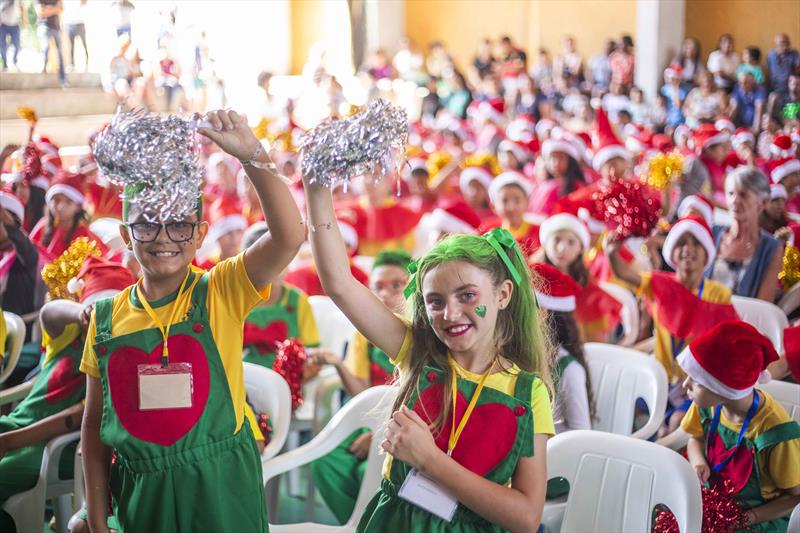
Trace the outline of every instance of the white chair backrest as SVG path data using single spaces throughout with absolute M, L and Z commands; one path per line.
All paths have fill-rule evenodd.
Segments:
M 602 289 L 615 299 L 622 305 L 621 316 L 621 322 L 623 329 L 623 336 L 620 341 L 620 345 L 625 346 L 631 346 L 636 342 L 639 332 L 639 309 L 637 300 L 631 291 L 620 285 L 609 282 L 601 282 L 600 284 Z
M 788 316 L 800 306 L 800 283 L 796 283 L 787 291 L 783 295 L 780 299 L 777 305 L 781 308 L 784 313 Z
M 757 387 L 768 393 L 780 403 L 784 407 L 791 418 L 800 424 L 800 385 L 782 381 L 773 380 L 765 384 L 759 384 Z
M 308 298 L 320 335 L 320 342 L 322 347 L 329 349 L 343 358 L 345 345 L 350 341 L 355 331 L 354 327 L 349 320 L 334 303 L 328 296 L 311 296 Z
M 702 517 L 702 508 L 700 484 L 692 468 L 682 456 L 671 450 L 650 442 L 623 436 L 584 430 L 576 430 L 559 434 L 549 440 L 547 449 L 548 477 L 565 477 L 571 486 L 561 527 L 561 532 L 611 531 L 618 532 L 641 532 L 650 530 L 653 507 L 659 504 L 667 505 L 675 516 L 681 532 L 700 532 Z
M 660 363 L 646 354 L 632 349 L 601 343 L 587 343 L 583 346 L 588 367 L 596 410 L 596 418 L 593 422 L 593 429 L 597 430 L 646 439 L 655 434 L 663 421 L 663 417 L 666 409 L 668 386 L 666 373 Z M 650 412 L 648 421 L 643 427 L 633 432 L 636 398 L 642 398 L 647 404 Z
M 757 299 L 738 296 L 732 296 L 732 303 L 741 320 L 750 324 L 769 339 L 773 344 L 778 353 L 783 353 L 783 331 L 788 325 L 788 319 L 782 309 L 771 303 Z
M 359 268 L 366 273 L 370 273 L 374 260 L 374 256 L 367 256 L 357 255 L 353 257 L 353 263 Z
M 23 346 L 26 333 L 26 327 L 21 317 L 13 313 L 4 311 L 3 314 L 5 320 L 7 336 L 6 341 L 6 346 L 2 347 L 4 351 L 5 357 L 0 360 L 0 384 L 6 381 L 13 372 L 18 363 Z
M 256 411 L 256 416 L 260 412 L 265 413 L 269 416 L 272 423 L 272 433 L 262 455 L 262 459 L 269 459 L 278 454 L 283 447 L 288 435 L 292 412 L 291 405 L 291 394 L 288 383 L 279 374 L 272 370 L 256 364 L 244 362 L 244 380 L 247 396 Z
M 111 251 L 116 251 L 126 246 L 119 232 L 120 220 L 109 217 L 102 217 L 90 222 L 89 229 L 102 240 L 103 244 Z
M 392 407 L 398 391 L 397 387 L 385 385 L 372 387 L 355 396 L 337 412 L 321 432 L 305 445 L 263 462 L 263 477 L 265 482 L 274 477 L 304 465 L 329 453 L 354 431 L 366 427 L 373 433 L 373 437 L 362 482 L 352 515 L 346 524 L 339 528 L 314 524 L 270 525 L 270 530 L 276 533 L 291 531 L 354 531 L 363 511 L 380 484 L 384 456 L 380 452 L 379 444 L 382 440 Z

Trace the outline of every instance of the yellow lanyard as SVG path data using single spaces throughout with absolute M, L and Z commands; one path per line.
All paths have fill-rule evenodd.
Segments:
M 464 414 L 456 428 L 457 381 L 456 374 L 456 370 L 452 368 L 452 422 L 448 445 L 448 456 L 451 456 L 454 449 L 476 405 L 486 380 L 494 366 L 494 361 L 482 376 Z
M 161 362 L 163 368 L 167 368 L 169 359 L 168 343 L 169 331 L 173 321 L 182 295 L 190 274 L 191 269 L 186 275 L 178 291 L 177 295 L 173 304 L 171 314 L 166 326 L 164 326 L 157 314 L 153 310 L 149 303 L 143 295 L 141 289 L 141 278 L 136 286 L 137 294 L 145 311 L 154 322 L 162 334 L 163 340 L 163 344 Z

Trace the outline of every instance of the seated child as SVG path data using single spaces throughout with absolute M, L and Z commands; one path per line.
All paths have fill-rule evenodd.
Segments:
M 313 463 L 311 469 L 314 480 L 324 500 L 341 524 L 346 523 L 353 511 L 366 467 L 366 460 L 372 441 L 372 433 L 365 429 L 359 429 L 354 432 L 329 454 Z M 370 342 L 360 333 L 356 332 L 343 362 L 339 355 L 325 350 L 318 350 L 313 354 L 318 363 L 334 365 L 348 394 L 354 396 L 372 386 L 388 384 L 394 380 L 394 366 L 384 352 Z M 407 251 L 382 251 L 376 256 L 370 276 L 370 288 L 387 307 L 396 313 L 400 313 L 404 307 L 403 291 L 408 281 L 407 267 L 412 260 Z
M 756 387 L 761 374 L 778 356 L 771 342 L 750 325 L 740 321 L 728 321 L 719 324 L 692 342 L 678 357 L 678 363 L 687 376 L 682 385 L 693 403 L 680 426 L 692 436 L 687 446 L 688 459 L 703 484 L 713 484 L 725 480 L 731 483 L 737 499 L 746 511 L 748 532 L 787 532 L 788 517 L 800 500 L 800 425 L 793 421 L 779 402 L 766 392 Z
M 508 230 L 517 241 L 526 257 L 535 252 L 540 247 L 539 232 L 539 227 L 525 219 L 525 214 L 528 208 L 531 192 L 531 186 L 527 179 L 522 174 L 512 171 L 507 171 L 496 177 L 489 186 L 489 194 L 493 208 L 498 216 L 483 223 L 479 232 L 485 232 L 494 228 L 501 227 Z

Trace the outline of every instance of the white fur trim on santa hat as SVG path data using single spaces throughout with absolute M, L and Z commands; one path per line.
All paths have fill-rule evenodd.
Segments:
M 606 228 L 605 224 L 603 221 L 596 219 L 592 216 L 587 208 L 583 207 L 578 209 L 578 218 L 582 220 L 586 225 L 590 232 L 594 234 L 599 234 L 603 232 Z
M 751 386 L 744 389 L 735 389 L 722 383 L 702 367 L 691 352 L 690 347 L 686 347 L 678 356 L 677 361 L 679 365 L 694 381 L 710 390 L 712 392 L 727 399 L 735 400 L 746 397 L 753 389 L 755 383 Z
M 477 230 L 469 224 L 441 208 L 436 208 L 431 214 L 429 218 L 429 222 L 434 229 L 442 232 L 464 234 L 475 234 Z
M 542 155 L 546 158 L 555 152 L 561 152 L 568 155 L 577 161 L 581 161 L 581 157 L 576 146 L 570 142 L 564 139 L 554 139 L 550 138 L 550 139 L 545 140 L 542 146 Z
M 525 177 L 520 173 L 512 171 L 500 173 L 490 184 L 488 190 L 489 196 L 492 203 L 497 203 L 499 199 L 498 196 L 501 189 L 510 185 L 516 185 L 522 189 L 528 199 L 532 193 L 532 187 Z
M 0 178 L 3 183 L 12 184 L 19 183 L 24 180 L 24 173 L 20 171 L 16 171 L 9 173 L 1 173 Z
M 359 240 L 358 235 L 354 227 L 350 224 L 341 220 L 337 220 L 337 224 L 341 235 L 344 242 L 346 246 L 349 250 L 355 250 L 358 248 Z
M 711 137 L 705 141 L 701 150 L 705 150 L 715 145 L 730 141 L 730 134 L 726 131 L 721 131 Z
M 782 184 L 778 183 L 773 183 L 770 188 L 770 200 L 783 199 L 788 199 L 788 193 L 786 189 Z
M 9 211 L 15 215 L 21 222 L 24 218 L 24 206 L 18 197 L 14 195 L 2 192 L 0 192 L 0 207 Z
M 732 144 L 734 148 L 737 148 L 743 144 L 748 142 L 755 144 L 755 138 L 752 132 L 748 131 L 744 131 L 735 134 L 732 139 Z
M 248 227 L 248 223 L 246 218 L 242 215 L 237 214 L 233 214 L 224 217 L 213 223 L 209 228 L 208 237 L 213 243 L 223 236 L 233 231 L 238 230 L 245 231 Z
M 674 224 L 665 239 L 662 249 L 662 255 L 666 262 L 671 268 L 676 269 L 675 263 L 672 259 L 672 253 L 680 238 L 685 233 L 689 233 L 694 236 L 705 250 L 707 254 L 707 259 L 704 268 L 709 268 L 713 263 L 716 252 L 716 247 L 712 236 L 708 229 L 695 220 L 687 219 L 681 219 Z
M 85 197 L 82 193 L 72 186 L 61 183 L 57 183 L 57 184 L 50 186 L 47 190 L 45 197 L 46 202 L 50 202 L 56 194 L 62 194 L 74 202 L 79 204 L 83 204 L 85 200 Z
M 730 119 L 725 118 L 721 118 L 715 121 L 714 125 L 716 129 L 722 131 L 726 130 L 730 133 L 735 132 L 736 128 L 734 124 Z
M 692 210 L 698 211 L 709 226 L 710 227 L 713 223 L 713 207 L 695 195 L 689 195 L 682 200 L 679 206 L 677 213 L 679 218 L 683 218 L 689 215 L 689 211 Z
M 493 178 L 492 174 L 487 170 L 481 167 L 476 166 L 465 168 L 461 173 L 459 179 L 459 187 L 462 194 L 466 196 L 470 182 L 477 181 L 483 185 L 488 191 Z
M 530 155 L 527 150 L 526 150 L 516 143 L 506 139 L 500 142 L 498 146 L 498 152 L 508 151 L 512 153 L 518 161 L 523 163 L 527 161 L 530 157 Z
M 675 130 L 673 133 L 673 140 L 677 145 L 679 138 L 689 139 L 691 136 L 691 130 L 687 125 L 681 124 L 675 128 Z
M 577 216 L 567 213 L 559 213 L 548 218 L 541 224 L 539 233 L 541 245 L 545 245 L 554 234 L 562 230 L 567 230 L 573 232 L 580 240 L 584 250 L 588 249 L 590 245 L 590 236 L 589 231 L 584 223 Z
M 49 180 L 44 175 L 39 175 L 31 181 L 31 185 L 39 188 L 43 190 L 47 190 L 49 186 Z
M 594 170 L 598 171 L 610 160 L 618 157 L 627 160 L 629 159 L 629 152 L 621 145 L 610 145 L 599 149 L 595 154 L 592 163 Z
M 540 137 L 554 128 L 557 124 L 553 121 L 548 119 L 542 119 L 535 125 L 534 129 L 537 136 Z
M 778 183 L 787 176 L 792 173 L 796 172 L 800 172 L 800 160 L 796 159 L 791 159 L 780 165 L 774 168 L 771 173 L 771 177 L 773 182 Z
M 576 308 L 576 299 L 574 295 L 558 297 L 542 293 L 538 291 L 534 291 L 539 305 L 543 308 L 551 311 L 570 312 L 574 311 Z

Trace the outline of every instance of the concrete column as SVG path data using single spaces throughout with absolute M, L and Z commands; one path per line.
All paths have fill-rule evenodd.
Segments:
M 379 48 L 384 49 L 390 57 L 397 51 L 398 41 L 405 36 L 405 0 L 366 0 L 366 54 Z
M 685 32 L 685 0 L 637 0 L 636 7 L 635 77 L 635 84 L 642 88 L 649 99 L 653 99 L 663 82 L 663 71 L 671 59 L 678 54 Z

